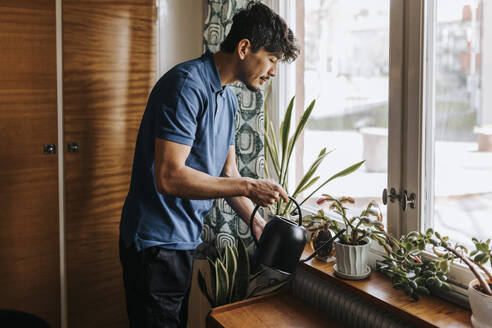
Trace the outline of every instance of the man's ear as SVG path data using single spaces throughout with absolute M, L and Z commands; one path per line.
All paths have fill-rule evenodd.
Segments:
M 248 54 L 251 50 L 251 44 L 249 40 L 247 39 L 243 39 L 239 41 L 236 49 L 238 55 L 241 60 L 244 60 Z

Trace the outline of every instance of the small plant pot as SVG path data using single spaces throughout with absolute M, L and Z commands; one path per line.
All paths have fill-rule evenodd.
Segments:
M 336 265 L 335 272 L 341 273 L 338 275 L 357 278 L 360 277 L 360 279 L 365 278 L 370 273 L 370 269 L 367 263 L 367 256 L 370 244 L 368 240 L 366 240 L 366 243 L 362 245 L 348 245 L 337 242 L 334 243 L 335 247 Z
M 480 284 L 478 280 L 474 278 L 470 283 L 468 288 L 469 300 L 472 311 L 471 321 L 474 328 L 492 328 L 492 296 L 482 293 L 473 287 Z

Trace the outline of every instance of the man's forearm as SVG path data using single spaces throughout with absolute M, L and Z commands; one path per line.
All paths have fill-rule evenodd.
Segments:
M 234 197 L 247 195 L 249 187 L 249 182 L 247 178 L 237 177 L 214 177 L 202 172 L 186 166 L 178 170 L 174 170 L 171 174 L 155 178 L 162 180 L 156 185 L 161 186 L 159 193 L 168 194 L 181 198 L 196 199 L 210 199 Z

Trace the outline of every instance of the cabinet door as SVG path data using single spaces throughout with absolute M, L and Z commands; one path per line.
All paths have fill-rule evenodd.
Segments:
M 60 269 L 59 262 L 58 169 L 58 154 L 44 154 L 44 144 L 57 144 L 56 47 L 56 29 L 55 0 L 44 1 L 8 0 L 1 2 L 0 9 L 0 184 L 0 307 L 26 311 L 44 317 L 54 328 L 59 326 L 60 289 L 59 284 Z
M 121 210 L 129 185 L 134 148 L 140 120 L 156 76 L 155 61 L 155 5 L 155 0 L 109 1 L 63 0 L 63 42 L 64 130 L 66 142 L 76 142 L 79 147 L 78 152 L 66 152 L 65 160 L 66 237 L 68 324 L 69 328 L 84 327 L 127 327 L 127 320 L 121 268 L 119 261 L 118 242 Z

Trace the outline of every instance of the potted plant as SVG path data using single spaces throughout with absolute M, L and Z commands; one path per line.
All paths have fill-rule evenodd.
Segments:
M 250 266 L 249 256 L 245 245 L 242 239 L 238 238 L 237 246 L 227 246 L 221 251 L 215 249 L 214 253 L 207 256 L 209 264 L 209 275 L 204 274 L 199 269 L 198 276 L 198 284 L 201 291 L 207 299 L 212 307 L 215 307 L 243 300 L 251 297 L 258 296 L 272 292 L 280 288 L 288 282 L 288 279 L 272 281 L 272 278 L 265 284 L 260 283 L 258 278 L 269 269 L 263 268 L 253 273 Z M 211 248 L 208 248 L 209 254 Z
M 371 201 L 359 216 L 348 217 L 347 210 L 345 204 L 353 204 L 355 199 L 348 197 L 335 198 L 327 194 L 323 194 L 322 202 L 330 202 L 329 209 L 343 220 L 343 227 L 339 224 L 338 220 L 325 216 L 324 212 L 319 211 L 317 216 L 308 217 L 306 224 L 311 225 L 313 220 L 320 222 L 325 221 L 329 225 L 329 229 L 338 234 L 342 229 L 346 229 L 340 236 L 338 240 L 334 242 L 335 247 L 336 261 L 334 268 L 335 274 L 343 278 L 355 280 L 366 278 L 370 273 L 370 268 L 367 264 L 367 255 L 369 248 L 370 237 L 373 231 L 378 227 L 382 227 L 382 214 L 380 209 L 375 201 Z
M 472 323 L 474 327 L 490 327 L 492 320 L 492 274 L 487 267 L 487 262 L 492 266 L 491 258 L 492 256 L 492 249 L 490 246 L 490 238 L 486 241 L 480 241 L 475 238 L 471 238 L 476 248 L 468 255 L 467 249 L 463 246 L 459 244 L 452 244 L 447 236 L 443 237 L 436 231 L 428 229 L 426 233 L 429 238 L 429 241 L 433 246 L 434 251 L 439 258 L 444 258 L 450 261 L 458 259 L 467 265 L 476 278 L 469 283 L 468 289 L 470 305 L 473 313 L 471 319 Z
M 325 158 L 332 151 L 327 151 L 325 147 L 322 149 L 307 171 L 299 182 L 294 191 L 290 193 L 288 187 L 288 172 L 292 154 L 297 141 L 310 117 L 315 105 L 314 99 L 304 112 L 292 135 L 290 133 L 294 101 L 294 96 L 290 101 L 280 126 L 280 136 L 277 138 L 273 124 L 269 119 L 268 110 L 265 109 L 264 125 L 265 131 L 264 137 L 265 145 L 265 162 L 271 162 L 273 167 L 273 172 L 269 172 L 267 164 L 265 167 L 265 176 L 276 180 L 284 189 L 288 194 L 295 198 L 318 182 L 321 176 L 315 176 L 316 171 Z M 299 204 L 301 205 L 328 183 L 333 180 L 350 174 L 358 169 L 365 161 L 360 161 L 333 175 L 320 184 L 306 197 Z M 270 213 L 276 215 L 289 216 L 291 213 L 292 201 L 285 203 L 282 200 L 268 208 Z
M 439 257 L 434 260 L 424 259 L 421 254 L 429 243 L 430 235 L 423 234 L 419 232 L 414 231 L 402 236 L 398 240 L 387 233 L 383 227 L 377 227 L 371 234 L 371 239 L 379 243 L 387 254 L 383 256 L 384 260 L 377 263 L 378 270 L 390 278 L 395 289 L 401 289 L 409 296 L 418 301 L 421 295 L 425 295 L 429 294 L 431 289 L 436 288 L 447 291 L 451 289 L 446 282 L 449 269 L 449 261 L 447 257 Z

